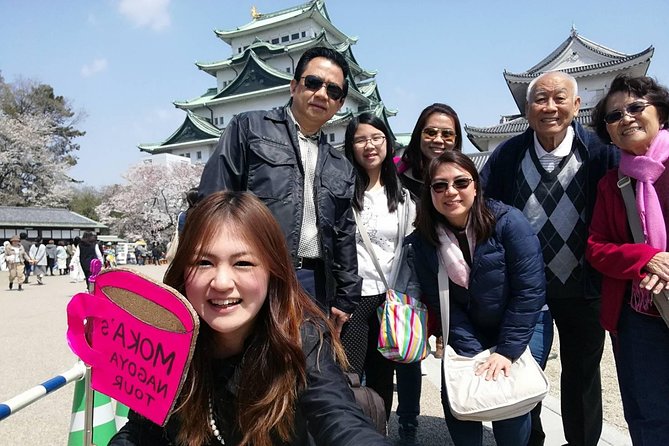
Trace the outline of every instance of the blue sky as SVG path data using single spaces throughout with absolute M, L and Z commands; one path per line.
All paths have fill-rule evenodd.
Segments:
M 251 5 L 263 13 L 300 4 L 301 0 L 104 0 L 92 1 L 0 0 L 0 71 L 8 83 L 23 77 L 52 85 L 56 93 L 69 99 L 74 109 L 86 115 L 78 126 L 88 134 L 80 140 L 79 162 L 69 174 L 88 185 L 97 186 L 121 182 L 121 175 L 144 155 L 136 145 L 161 141 L 171 134 L 183 120 L 185 113 L 173 107 L 172 101 L 194 98 L 216 83 L 214 78 L 196 68 L 195 63 L 222 60 L 231 55 L 229 46 L 214 36 L 213 29 L 228 30 L 249 22 Z M 353 50 L 358 62 L 365 68 L 378 71 L 377 78 L 382 99 L 387 106 L 399 112 L 390 122 L 395 132 L 410 132 L 421 109 L 436 101 L 449 103 L 459 114 L 464 125 L 485 126 L 497 123 L 500 115 L 518 112 L 502 76 L 503 71 L 522 72 L 530 68 L 566 39 L 573 24 L 582 36 L 618 51 L 635 54 L 653 45 L 656 51 L 648 73 L 669 86 L 669 5 L 666 0 L 630 1 L 565 1 L 558 2 L 481 0 L 473 1 L 325 0 L 332 20 L 343 32 L 359 39 Z M 475 150 L 466 140 L 465 152 Z

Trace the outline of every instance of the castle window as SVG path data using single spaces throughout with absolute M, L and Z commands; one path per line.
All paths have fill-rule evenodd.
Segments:
M 296 40 L 300 38 L 299 33 L 295 33 L 291 35 L 291 40 Z
M 304 31 L 301 32 L 301 36 L 302 38 L 306 37 L 306 32 Z
M 197 150 L 196 155 L 197 160 L 201 160 L 202 158 L 202 152 Z
M 334 142 L 335 140 L 335 135 L 334 133 L 330 133 L 329 136 L 329 140 L 330 142 Z
M 290 73 L 291 71 L 291 67 L 287 67 L 286 70 L 287 73 Z
M 286 36 L 282 36 L 281 39 L 282 44 L 283 42 L 287 42 L 289 41 L 289 37 L 287 34 Z
M 280 42 L 279 38 L 275 38 L 271 40 L 271 43 L 274 44 L 279 44 L 279 40 Z

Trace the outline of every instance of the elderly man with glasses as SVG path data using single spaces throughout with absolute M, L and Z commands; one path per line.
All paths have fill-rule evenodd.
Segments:
M 527 92 L 525 113 L 530 127 L 523 133 L 508 140 L 494 151 L 481 173 L 485 195 L 521 209 L 534 229 L 541 243 L 545 266 L 548 311 L 541 317 L 530 346 L 534 356 L 543 368 L 550 349 L 552 337 L 552 316 L 557 327 L 560 341 L 561 377 L 561 409 L 565 438 L 570 446 L 596 446 L 601 435 L 602 423 L 601 379 L 599 367 L 604 345 L 604 333 L 599 321 L 600 297 L 600 276 L 585 259 L 585 248 L 598 182 L 608 169 L 617 166 L 619 157 L 615 148 L 604 144 L 594 133 L 583 128 L 575 119 L 580 107 L 576 79 L 563 72 L 555 71 L 541 74 L 530 83 Z M 541 428 L 538 407 L 533 413 L 533 430 L 529 445 L 541 445 L 545 436 Z
M 342 106 L 348 91 L 349 66 L 343 56 L 332 49 L 317 47 L 306 51 L 297 63 L 294 78 L 290 83 L 291 100 L 285 108 L 241 113 L 232 119 L 222 135 L 215 151 L 205 166 L 199 188 L 200 197 L 225 189 L 250 191 L 260 198 L 270 209 L 281 225 L 294 260 L 298 278 L 303 286 L 324 310 L 328 310 L 339 332 L 360 301 L 361 280 L 357 273 L 355 226 L 351 206 L 354 187 L 354 173 L 347 159 L 329 144 L 321 128 Z

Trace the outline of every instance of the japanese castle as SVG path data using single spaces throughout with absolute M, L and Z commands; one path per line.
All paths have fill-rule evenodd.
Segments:
M 331 22 L 324 0 L 312 0 L 307 3 L 275 12 L 264 13 L 251 8 L 251 22 L 231 30 L 214 30 L 215 35 L 231 47 L 232 55 L 225 60 L 195 63 L 198 68 L 215 79 L 216 85 L 199 96 L 187 101 L 175 101 L 174 106 L 185 111 L 186 116 L 181 126 L 163 142 L 156 144 L 140 144 L 139 149 L 150 154 L 168 154 L 184 156 L 197 163 L 204 163 L 210 157 L 223 130 L 232 117 L 243 111 L 278 108 L 287 104 L 290 98 L 289 86 L 298 60 L 307 49 L 318 46 L 329 47 L 341 53 L 350 64 L 349 93 L 341 109 L 323 128 L 330 142 L 336 146 L 342 146 L 346 126 L 351 118 L 365 112 L 372 112 L 388 123 L 388 118 L 395 115 L 397 111 L 388 109 L 383 104 L 375 78 L 376 72 L 361 67 L 353 55 L 352 46 L 357 42 L 357 38 L 346 35 Z
M 527 87 L 534 78 L 545 72 L 559 70 L 570 74 L 577 80 L 582 104 L 576 121 L 584 125 L 590 125 L 592 111 L 599 99 L 603 97 L 615 77 L 623 72 L 635 76 L 645 76 L 655 49 L 651 46 L 636 54 L 627 54 L 613 50 L 583 37 L 572 27 L 569 37 L 551 53 L 536 65 L 523 73 L 512 73 L 505 70 L 503 76 L 518 108 L 519 114 L 502 116 L 499 124 L 489 127 L 463 126 L 468 138 L 477 149 L 482 152 L 492 151 L 502 142 L 525 131 L 529 127 L 524 115 Z

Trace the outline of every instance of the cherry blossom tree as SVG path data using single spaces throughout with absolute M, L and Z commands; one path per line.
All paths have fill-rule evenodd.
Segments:
M 119 234 L 130 239 L 147 238 L 153 241 L 166 241 L 170 239 L 176 227 L 178 214 L 187 208 L 186 195 L 188 190 L 198 185 L 203 166 L 186 163 L 174 163 L 169 165 L 141 164 L 133 167 L 123 176 L 127 184 L 110 186 L 104 193 L 105 197 L 100 205 L 95 209 L 102 223 L 110 226 L 111 232 Z
M 85 133 L 74 128 L 80 117 L 73 112 L 67 100 L 61 96 L 56 96 L 50 86 L 27 81 L 8 85 L 0 75 L 0 202 L 4 205 L 31 206 L 40 205 L 53 206 L 65 206 L 70 200 L 72 179 L 66 173 L 76 162 L 75 152 L 79 147 L 73 140 Z

